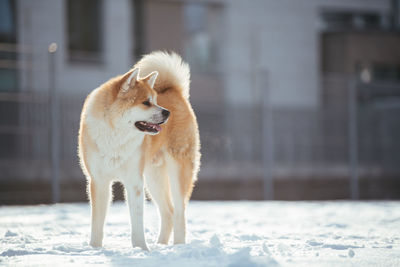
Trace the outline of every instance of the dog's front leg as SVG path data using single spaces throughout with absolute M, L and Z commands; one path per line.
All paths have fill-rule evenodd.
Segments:
M 144 235 L 143 209 L 144 203 L 143 176 L 138 174 L 131 178 L 134 178 L 125 184 L 128 206 L 129 206 L 131 222 L 131 241 L 133 247 L 139 247 L 145 250 L 148 250 Z
M 88 184 L 88 190 L 90 199 L 91 207 L 91 220 L 92 218 L 91 227 L 91 236 L 90 245 L 94 247 L 102 247 L 104 223 L 110 200 L 111 193 L 110 182 L 105 179 L 96 181 L 92 178 Z

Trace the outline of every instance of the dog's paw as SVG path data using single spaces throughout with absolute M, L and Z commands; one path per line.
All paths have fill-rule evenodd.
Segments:
M 149 251 L 149 250 L 146 244 L 136 244 L 132 242 L 132 247 L 135 248 L 139 248 L 145 251 Z
M 98 248 L 102 247 L 102 242 L 100 241 L 95 240 L 91 240 L 90 242 L 90 246 L 92 246 L 94 248 Z

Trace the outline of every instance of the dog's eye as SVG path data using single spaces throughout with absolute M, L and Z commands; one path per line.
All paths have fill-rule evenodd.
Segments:
M 151 104 L 149 100 L 147 100 L 141 103 L 146 106 L 151 106 Z

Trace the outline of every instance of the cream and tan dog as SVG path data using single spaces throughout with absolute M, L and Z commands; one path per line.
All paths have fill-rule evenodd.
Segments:
M 158 243 L 167 244 L 172 230 L 174 231 L 174 244 L 185 243 L 186 222 L 185 209 L 192 192 L 193 185 L 196 180 L 200 162 L 200 145 L 197 121 L 189 100 L 190 71 L 188 66 L 176 53 L 154 52 L 145 56 L 128 73 L 111 79 L 90 93 L 84 104 L 81 116 L 78 151 L 82 169 L 88 181 L 88 193 L 91 205 L 91 237 L 90 244 L 95 247 L 102 246 L 104 222 L 109 204 L 112 198 L 111 186 L 114 181 L 122 182 L 126 191 L 126 197 L 130 212 L 131 224 L 131 240 L 133 246 L 148 250 L 144 235 L 143 215 L 144 191 L 145 187 L 158 207 L 161 221 Z

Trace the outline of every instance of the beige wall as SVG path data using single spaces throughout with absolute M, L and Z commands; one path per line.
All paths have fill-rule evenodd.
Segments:
M 183 39 L 184 35 L 182 7 L 182 3 L 177 1 L 162 1 L 152 0 L 150 1 L 146 1 L 145 33 L 146 37 L 146 52 L 150 52 L 156 50 L 171 50 L 183 54 Z
M 206 102 L 210 99 L 236 105 L 251 105 L 256 101 L 260 101 L 266 85 L 269 89 L 271 102 L 276 106 L 303 107 L 315 107 L 319 105 L 320 69 L 319 34 L 322 30 L 319 19 L 319 12 L 324 9 L 369 10 L 384 13 L 388 11 L 389 0 L 254 0 L 250 1 L 228 0 L 189 1 L 169 0 L 146 0 L 145 45 L 147 52 L 159 49 L 173 50 L 184 55 L 185 32 L 182 9 L 183 4 L 189 2 L 205 3 L 219 7 L 209 21 L 221 27 L 210 26 L 210 35 L 218 39 L 215 57 L 219 57 L 217 68 L 193 78 L 193 85 L 200 88 L 192 92 L 192 101 Z M 21 65 L 28 60 L 31 67 L 21 70 L 21 84 L 34 90 L 42 90 L 48 88 L 48 59 L 47 48 L 50 42 L 59 43 L 59 51 L 56 56 L 57 67 L 56 71 L 58 88 L 72 92 L 88 92 L 110 77 L 128 70 L 134 63 L 132 54 L 134 42 L 132 19 L 133 14 L 130 0 L 104 0 L 103 34 L 104 50 L 104 63 L 95 65 L 69 63 L 66 54 L 66 17 L 65 0 L 18 0 L 19 38 L 21 44 L 29 46 L 33 52 L 29 55 L 22 55 Z M 258 74 L 267 83 L 256 88 L 253 81 Z

